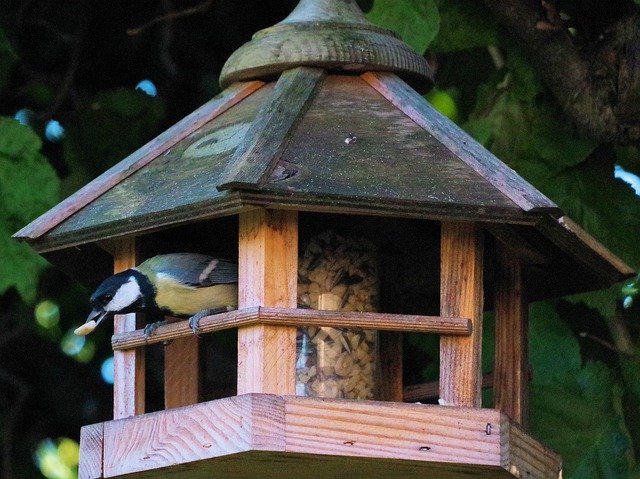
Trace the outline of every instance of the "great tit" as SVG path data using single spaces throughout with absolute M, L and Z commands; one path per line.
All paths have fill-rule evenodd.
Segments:
M 206 315 L 237 308 L 237 295 L 238 269 L 236 264 L 206 255 L 191 253 L 174 253 L 155 256 L 145 261 L 138 266 L 118 273 L 106 279 L 91 296 L 90 303 L 93 309 L 84 324 L 75 330 L 76 335 L 86 335 L 104 320 L 110 318 L 115 314 L 124 314 L 136 312 L 160 312 L 170 316 L 191 317 L 190 324 L 195 332 L 197 328 L 197 322 Z M 154 330 L 145 329 L 145 333 L 149 334 Z

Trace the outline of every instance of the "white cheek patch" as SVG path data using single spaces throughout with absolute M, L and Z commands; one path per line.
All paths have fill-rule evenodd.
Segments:
M 137 282 L 133 276 L 131 276 L 128 281 L 119 288 L 110 302 L 103 308 L 107 311 L 119 311 L 131 305 L 142 296 L 140 288 Z

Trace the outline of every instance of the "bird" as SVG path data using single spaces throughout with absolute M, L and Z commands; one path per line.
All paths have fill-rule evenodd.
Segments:
M 153 256 L 136 267 L 114 274 L 103 281 L 91 296 L 90 303 L 92 309 L 84 324 L 75 330 L 75 334 L 82 336 L 89 334 L 101 323 L 117 314 L 125 314 L 139 312 L 161 313 L 166 315 L 189 318 L 189 323 L 196 334 L 200 318 L 205 316 L 235 309 L 238 303 L 238 268 L 236 263 L 206 255 L 194 253 L 171 253 Z M 153 323 L 145 327 L 145 335 L 151 335 L 159 324 Z

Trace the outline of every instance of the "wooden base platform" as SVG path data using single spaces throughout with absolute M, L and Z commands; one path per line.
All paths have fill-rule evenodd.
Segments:
M 134 478 L 166 477 L 179 479 L 222 478 L 319 478 L 343 477 L 368 479 L 383 478 L 500 478 L 557 479 L 561 473 L 560 458 L 527 435 L 504 415 L 495 410 L 399 403 L 321 399 L 261 394 L 247 394 L 174 409 L 86 426 L 81 431 L 80 479 L 121 477 Z

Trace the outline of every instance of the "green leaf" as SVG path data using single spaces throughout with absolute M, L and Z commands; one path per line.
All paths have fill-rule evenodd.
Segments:
M 395 32 L 418 53 L 423 54 L 438 32 L 440 24 L 440 17 L 434 0 L 375 0 L 372 9 L 367 13 L 367 17 L 372 23 L 391 30 Z
M 490 46 L 498 43 L 499 30 L 497 20 L 483 4 L 475 0 L 436 0 L 437 5 L 440 16 L 440 27 L 437 35 L 430 46 L 432 50 L 443 53 Z
M 533 371 L 533 380 L 531 384 L 531 409 L 530 426 L 533 434 L 563 457 L 565 477 L 575 479 L 627 478 L 632 464 L 632 445 L 622 417 L 622 391 L 610 369 L 601 362 L 589 362 L 583 366 L 578 342 L 567 325 L 563 322 L 552 305 L 547 302 L 532 304 L 530 311 L 530 359 Z
M 529 347 L 531 364 L 535 367 L 532 384 L 537 385 L 555 384 L 558 379 L 577 372 L 581 366 L 580 348 L 578 342 L 567 325 L 561 319 L 553 306 L 547 302 L 540 302 L 530 305 L 530 340 Z
M 526 179 L 538 187 L 554 175 L 584 161 L 594 150 L 597 145 L 595 141 L 579 136 L 556 105 L 539 98 L 543 92 L 543 87 L 535 72 L 518 50 L 513 49 L 508 52 L 506 65 L 507 71 L 489 81 L 479 89 L 477 105 L 464 126 L 468 132 L 505 162 L 515 169 Z
M 622 402 L 622 390 L 615 382 L 611 371 L 602 362 L 589 362 L 578 371 L 559 377 L 549 384 L 541 385 L 534 384 L 531 393 L 531 430 L 541 440 L 562 456 L 564 465 L 564 477 L 571 479 L 603 479 L 628 478 L 633 462 L 632 445 L 621 414 Z
M 5 87 L 11 73 L 14 65 L 17 59 L 17 55 L 11 46 L 3 30 L 0 27 L 0 92 Z
M 57 203 L 59 195 L 59 179 L 47 160 L 40 152 L 41 142 L 38 136 L 28 127 L 24 126 L 13 120 L 5 117 L 0 117 L 0 263 L 2 267 L 0 277 L 0 294 L 5 293 L 10 287 L 15 287 L 25 302 L 32 302 L 35 298 L 39 271 L 46 263 L 43 259 L 27 246 L 9 238 L 15 231 Z

